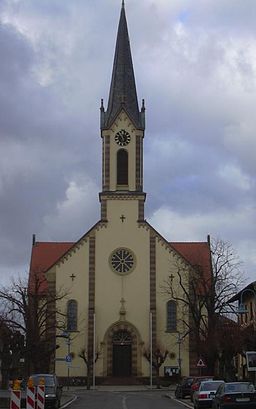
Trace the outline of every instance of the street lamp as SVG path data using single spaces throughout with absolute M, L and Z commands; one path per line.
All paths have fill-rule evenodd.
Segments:
M 237 313 L 240 314 L 247 313 L 248 311 L 246 307 L 242 301 L 243 301 L 243 296 L 245 292 L 251 292 L 255 298 L 255 305 L 256 303 L 256 291 L 250 288 L 246 288 L 241 292 L 239 306 L 237 310 Z

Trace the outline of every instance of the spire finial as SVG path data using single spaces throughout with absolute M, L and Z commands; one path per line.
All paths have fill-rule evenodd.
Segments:
M 122 0 L 122 8 L 126 7 L 125 6 L 125 2 L 126 1 Z

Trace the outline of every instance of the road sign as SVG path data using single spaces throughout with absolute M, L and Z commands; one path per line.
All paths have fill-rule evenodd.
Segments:
M 66 355 L 65 359 L 67 363 L 71 363 L 72 362 L 72 358 L 71 355 Z
M 206 367 L 206 366 L 203 360 L 200 358 L 196 366 L 200 368 L 205 367 Z

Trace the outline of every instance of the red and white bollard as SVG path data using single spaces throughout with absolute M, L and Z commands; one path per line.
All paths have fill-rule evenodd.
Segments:
M 33 384 L 33 380 L 29 378 L 26 391 L 26 409 L 36 409 L 36 389 Z
M 20 409 L 21 407 L 21 397 L 20 382 L 18 381 L 14 381 L 13 386 L 11 390 L 10 403 L 10 409 Z
M 37 387 L 37 409 L 44 409 L 45 405 L 45 386 L 39 384 Z

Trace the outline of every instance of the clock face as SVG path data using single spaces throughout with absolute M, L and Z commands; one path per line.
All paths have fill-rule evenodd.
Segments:
M 124 275 L 130 273 L 135 267 L 135 257 L 134 253 L 130 250 L 126 248 L 118 248 L 112 252 L 109 258 L 109 262 L 111 267 L 113 271 L 119 274 Z
M 116 133 L 115 138 L 116 143 L 121 146 L 125 146 L 129 143 L 131 138 L 129 133 L 125 130 L 123 129 Z

